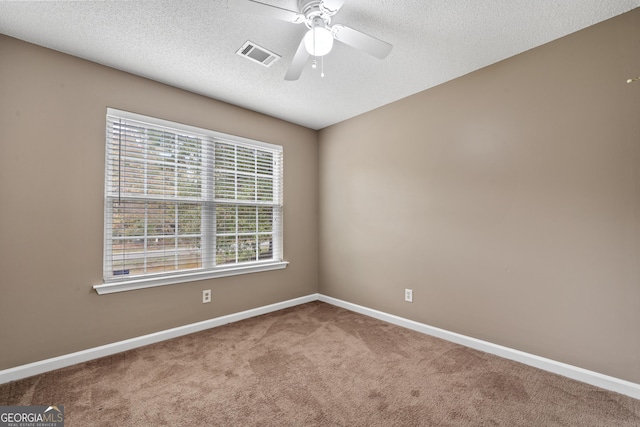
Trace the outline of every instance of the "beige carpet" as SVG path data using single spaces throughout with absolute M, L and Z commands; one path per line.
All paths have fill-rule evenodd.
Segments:
M 320 302 L 303 305 L 0 386 L 0 405 L 65 405 L 66 426 L 491 426 L 640 426 L 640 401 L 405 329 Z

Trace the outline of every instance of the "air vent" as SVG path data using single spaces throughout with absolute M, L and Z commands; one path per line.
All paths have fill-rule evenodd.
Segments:
M 282 57 L 250 41 L 246 41 L 243 45 L 236 53 L 237 54 L 262 65 L 266 67 L 269 67 L 279 59 Z

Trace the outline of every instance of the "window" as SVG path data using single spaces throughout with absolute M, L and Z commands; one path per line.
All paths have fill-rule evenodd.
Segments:
M 104 284 L 94 286 L 99 293 L 103 293 L 284 267 L 282 251 L 282 147 L 116 110 L 108 108 L 106 132 Z

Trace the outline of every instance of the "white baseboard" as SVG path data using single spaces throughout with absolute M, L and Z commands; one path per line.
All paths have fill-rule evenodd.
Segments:
M 317 300 L 409 329 L 512 360 L 634 398 L 640 400 L 640 384 L 634 383 L 513 349 L 438 328 L 320 294 L 313 294 L 208 320 L 93 348 L 0 371 L 0 384 L 25 378 L 46 372 L 114 354 L 185 335 L 287 308 Z
M 321 301 L 387 322 L 475 349 L 528 365 L 608 390 L 629 396 L 636 399 L 640 399 L 640 384 L 634 383 L 574 366 L 506 347 L 445 330 L 379 311 L 320 294 L 317 298 Z
M 313 301 L 318 300 L 318 293 L 306 296 L 219 317 L 146 335 L 72 353 L 0 371 L 0 384 L 25 378 L 80 363 L 111 355 L 136 348 L 174 338 L 261 315 Z

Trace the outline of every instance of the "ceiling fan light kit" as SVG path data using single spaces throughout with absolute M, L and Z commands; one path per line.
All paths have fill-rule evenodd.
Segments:
M 323 56 L 329 53 L 333 46 L 333 42 L 334 38 L 332 33 L 325 25 L 321 18 L 314 18 L 313 26 L 306 34 L 304 37 L 305 47 L 309 54 L 316 57 Z
M 331 19 L 339 10 L 346 0 L 298 0 L 298 11 L 289 10 L 252 0 L 233 0 L 230 4 L 249 13 L 258 14 L 296 24 L 304 23 L 309 30 L 303 35 L 285 76 L 285 80 L 298 80 L 310 56 L 321 57 L 329 53 L 332 49 L 334 40 L 363 51 L 383 60 L 391 51 L 392 45 L 362 32 L 341 24 L 331 25 Z

